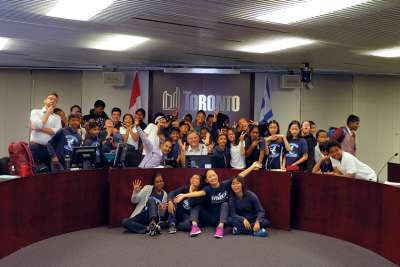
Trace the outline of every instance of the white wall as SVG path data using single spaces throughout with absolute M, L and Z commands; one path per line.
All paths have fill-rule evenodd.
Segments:
M 109 116 L 113 107 L 118 107 L 122 109 L 122 114 L 128 111 L 131 92 L 132 80 L 133 72 L 126 73 L 126 85 L 123 87 L 114 87 L 103 84 L 103 73 L 99 71 L 84 71 L 82 78 L 82 104 L 83 102 L 82 110 L 84 114 L 88 114 L 93 107 L 95 100 L 102 99 L 106 104 L 106 112 Z M 138 74 L 140 85 L 143 109 L 148 110 L 149 71 L 140 71 Z
M 69 110 L 71 106 L 76 104 L 82 106 L 82 71 L 63 71 L 41 70 L 39 71 L 32 71 L 32 89 L 31 106 L 35 108 L 39 108 L 43 106 L 43 101 L 45 96 L 50 92 L 55 92 L 59 95 L 58 107 L 65 111 L 68 116 Z
M 255 73 L 255 93 L 254 114 L 254 118 L 259 121 L 260 114 L 260 110 L 263 94 L 266 84 L 266 75 L 268 75 L 269 86 L 271 94 L 271 104 L 273 112 L 274 118 L 276 120 L 280 123 L 281 132 L 285 133 L 287 129 L 287 125 L 293 120 L 300 120 L 300 89 L 284 89 L 280 88 L 280 75 L 276 74 Z
M 31 97 L 31 75 L 30 71 L 24 71 L 4 70 L 0 72 L 0 157 L 8 155 L 8 144 L 17 140 L 27 140 L 29 135 L 29 115 L 31 107 L 30 103 Z

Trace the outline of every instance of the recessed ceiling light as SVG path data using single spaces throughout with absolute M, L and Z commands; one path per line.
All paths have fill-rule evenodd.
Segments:
M 47 16 L 76 20 L 86 21 L 90 19 L 112 4 L 116 0 L 59 0 L 55 6 L 47 13 Z
M 292 48 L 306 45 L 314 43 L 316 41 L 312 40 L 303 38 L 293 37 L 285 37 L 283 38 L 282 38 L 266 41 L 251 45 L 245 46 L 240 48 L 239 51 L 254 53 L 269 53 L 288 49 Z
M 290 7 L 272 12 L 255 18 L 255 19 L 269 22 L 283 24 L 289 24 L 305 20 L 311 18 L 323 15 L 347 8 L 365 3 L 372 0 L 308 0 L 300 4 L 296 4 Z
M 392 58 L 400 57 L 400 47 L 391 47 L 393 48 L 381 49 L 377 50 L 369 51 L 364 54 L 368 55 L 375 56 L 379 57 Z
M 149 38 L 137 36 L 129 35 L 118 34 L 114 34 L 104 38 L 100 40 L 90 47 L 92 48 L 102 50 L 119 51 L 123 51 L 139 45 L 149 40 Z
M 9 39 L 4 37 L 0 37 L 0 50 L 3 50 L 7 44 L 9 40 Z

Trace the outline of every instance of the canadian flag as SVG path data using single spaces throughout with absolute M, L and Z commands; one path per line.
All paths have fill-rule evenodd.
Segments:
M 131 91 L 131 96 L 129 106 L 129 113 L 134 114 L 136 110 L 142 107 L 141 102 L 140 88 L 140 84 L 139 79 L 138 72 L 135 72 L 133 75 L 134 79 L 133 80 Z

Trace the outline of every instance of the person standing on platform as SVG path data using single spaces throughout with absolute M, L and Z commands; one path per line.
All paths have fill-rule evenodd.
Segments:
M 122 112 L 120 108 L 116 107 L 114 107 L 111 111 L 111 119 L 114 124 L 114 128 L 118 130 L 119 130 L 122 125 L 121 118 Z
M 304 164 L 303 169 L 308 172 L 312 172 L 315 162 L 314 154 L 315 152 L 315 146 L 317 145 L 317 141 L 313 134 L 311 132 L 311 123 L 307 120 L 302 122 L 301 133 L 302 138 L 304 138 L 307 143 L 308 158 L 307 159 L 303 164 Z
M 300 135 L 301 127 L 300 122 L 295 120 L 290 123 L 288 129 L 287 135 L 287 139 L 290 146 L 290 150 L 285 149 L 285 169 L 289 171 L 295 171 L 304 170 L 304 162 L 306 162 L 308 158 L 308 150 L 307 143 Z
M 70 114 L 80 114 L 80 115 L 82 114 L 82 110 L 80 106 L 78 105 L 74 105 L 70 107 Z
M 155 174 L 153 178 L 152 185 L 147 185 L 142 188 L 140 179 L 133 182 L 133 190 L 131 198 L 131 203 L 137 205 L 130 217 L 122 220 L 122 226 L 131 233 L 142 234 L 148 233 L 151 236 L 155 236 L 160 234 L 161 228 L 159 225 L 160 218 L 166 214 L 168 203 L 167 205 L 168 196 L 164 189 L 164 177 L 160 174 Z
M 105 102 L 101 100 L 97 100 L 94 104 L 94 110 L 93 108 L 90 112 L 90 114 L 84 116 L 83 118 L 85 122 L 89 122 L 90 120 L 94 120 L 98 125 L 101 128 L 99 129 L 103 129 L 106 120 L 110 118 L 108 116 L 104 111 L 106 105 Z
M 320 149 L 319 145 L 328 141 L 329 139 L 326 130 L 321 129 L 319 130 L 318 130 L 316 134 L 317 144 L 315 147 L 314 152 L 314 158 L 316 164 L 321 158 L 325 156 L 320 150 Z
M 51 158 L 51 171 L 59 171 L 69 167 L 71 166 L 65 166 L 65 159 L 68 155 L 72 159 L 73 148 L 81 146 L 82 141 L 79 131 L 81 119 L 81 116 L 77 114 L 70 114 L 68 120 L 68 127 L 63 128 L 57 131 L 57 133 L 48 141 L 47 147 L 49 154 Z
M 347 120 L 347 125 L 344 127 L 337 128 L 333 134 L 330 139 L 331 141 L 335 141 L 339 143 L 344 151 L 356 156 L 356 135 L 355 133 L 358 129 L 360 125 L 360 119 L 358 116 L 354 115 L 350 115 Z
M 242 132 L 238 139 L 236 136 L 235 129 L 231 128 L 229 129 L 228 130 L 228 138 L 231 157 L 231 161 L 230 164 L 232 168 L 237 169 L 243 169 L 246 167 L 245 156 L 245 141 L 246 132 Z
M 245 141 L 246 161 L 246 167 L 250 167 L 253 162 L 258 161 L 262 166 L 265 155 L 265 143 L 264 138 L 260 136 L 259 130 L 258 126 L 254 125 L 252 125 L 249 129 L 249 133 Z
M 58 115 L 54 114 L 54 110 L 57 104 L 58 100 L 58 95 L 53 92 L 48 94 L 44 100 L 44 107 L 41 109 L 35 109 L 31 111 L 30 118 L 31 128 L 30 143 L 29 147 L 32 153 L 34 160 L 37 164 L 44 163 L 50 170 L 50 162 L 51 160 L 47 148 L 48 141 L 53 137 L 58 130 L 62 128 L 61 120 Z
M 231 157 L 230 150 L 227 144 L 228 140 L 227 139 L 227 135 L 223 134 L 219 134 L 217 138 L 215 147 L 213 149 L 213 156 L 212 154 L 213 160 L 213 164 L 214 168 L 231 168 L 230 161 L 231 163 Z
M 367 180 L 372 181 L 377 181 L 377 176 L 373 169 L 364 163 L 359 160 L 351 154 L 342 150 L 340 144 L 335 141 L 331 141 L 327 147 L 329 154 L 330 155 L 334 173 L 337 175 L 343 176 L 351 178 L 355 178 Z
M 62 125 L 62 128 L 64 128 L 68 126 L 68 119 L 65 113 L 62 109 L 58 108 L 55 108 L 53 112 L 60 117 Z
M 193 124 L 193 126 L 194 130 L 198 133 L 200 133 L 200 131 L 203 127 L 207 127 L 206 120 L 206 114 L 203 110 L 199 110 L 196 114 L 195 120 Z
M 135 119 L 136 117 L 139 121 L 140 128 L 143 130 L 146 129 L 147 125 L 144 121 L 146 114 L 145 110 L 142 108 L 138 108 L 140 109 L 136 110 L 135 115 Z
M 282 170 L 284 166 L 283 165 L 283 156 L 285 150 L 290 150 L 290 146 L 285 135 L 280 134 L 280 130 L 279 123 L 273 119 L 272 121 L 268 122 L 266 126 L 267 137 L 264 138 L 266 146 L 266 150 L 267 158 L 265 166 L 265 170 Z

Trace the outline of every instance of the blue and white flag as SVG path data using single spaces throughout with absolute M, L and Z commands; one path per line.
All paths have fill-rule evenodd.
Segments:
M 259 121 L 262 122 L 268 122 L 272 120 L 273 116 L 272 108 L 271 103 L 271 96 L 270 92 L 269 85 L 268 77 L 266 77 L 265 88 L 263 95 L 260 113 L 260 116 Z

